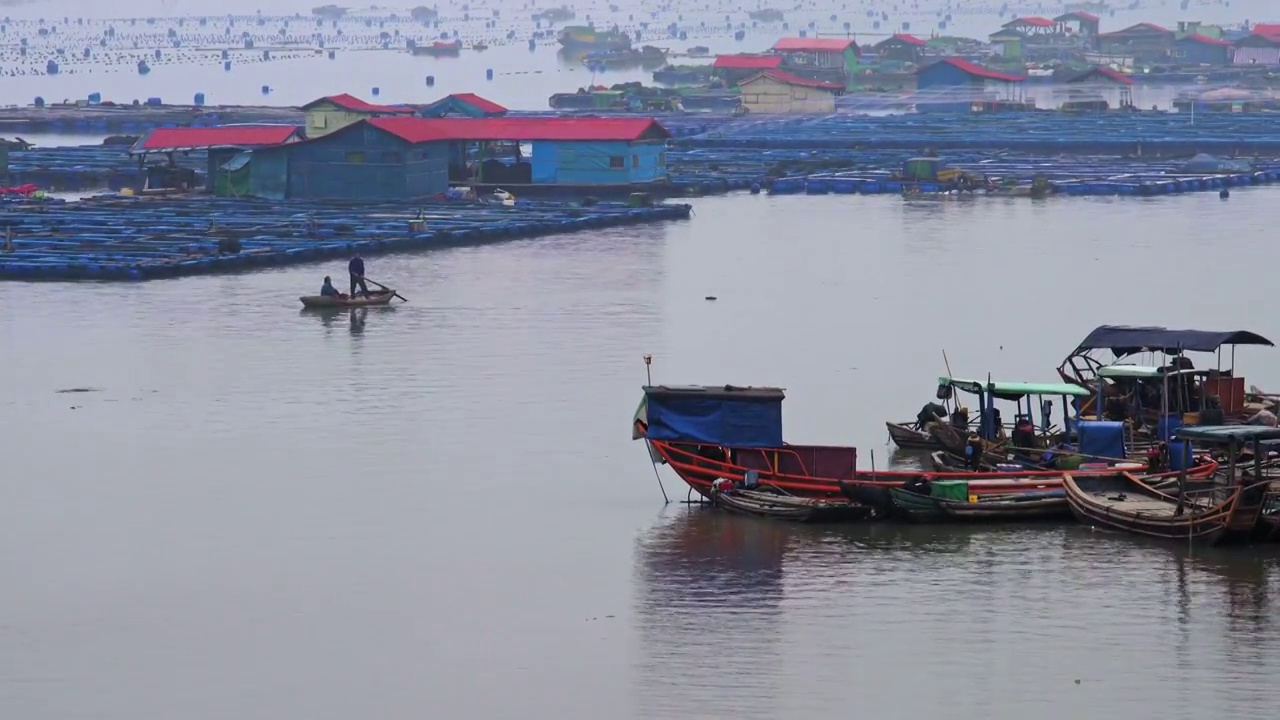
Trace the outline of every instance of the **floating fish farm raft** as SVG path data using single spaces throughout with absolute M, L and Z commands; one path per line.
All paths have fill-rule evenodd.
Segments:
M 667 158 L 672 194 L 695 195 L 749 189 L 780 193 L 893 193 L 905 189 L 892 175 L 909 158 L 932 150 L 947 166 L 1006 180 L 1027 181 L 1039 175 L 1049 180 L 1055 192 L 1077 195 L 1159 195 L 1275 182 L 1280 168 L 1280 127 L 1270 115 L 1234 114 L 1190 115 L 1156 112 L 1066 113 L 1048 111 L 991 115 L 970 113 L 870 117 L 842 114 L 819 116 L 744 116 L 672 115 L 659 117 L 674 135 Z M 136 158 L 130 158 L 125 144 L 11 150 L 8 171 L 0 180 L 11 185 L 33 183 L 47 190 L 123 189 L 141 184 Z M 1182 173 L 1179 162 L 1199 153 L 1248 160 L 1251 167 L 1228 172 Z M 204 175 L 208 164 L 206 152 L 179 153 L 175 161 Z M 910 188 L 928 192 L 947 189 L 930 183 L 908 183 Z M 285 113 L 297 111 L 287 108 L 262 108 Z M 521 115 L 544 117 L 553 113 L 529 113 Z
M 584 207 L 520 201 L 515 207 L 473 202 L 402 203 L 382 205 L 303 202 L 280 203 L 216 199 L 128 198 L 112 196 L 77 202 L 11 202 L 0 204 L 0 225 L 4 226 L 4 243 L 13 250 L 0 249 L 0 278 L 39 280 L 141 280 L 235 271 L 345 257 L 356 251 L 364 254 L 450 247 L 632 224 L 689 218 L 689 205 L 665 204 L 641 207 L 602 203 Z
M 69 134 L 78 135 L 131 133 L 138 134 L 162 126 L 210 126 L 226 124 L 303 124 L 305 115 L 301 109 L 294 107 L 165 105 L 97 104 L 85 106 L 58 105 L 0 108 L 0 136 L 27 133 Z

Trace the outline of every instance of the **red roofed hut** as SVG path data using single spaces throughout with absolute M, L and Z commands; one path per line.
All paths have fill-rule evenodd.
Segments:
M 208 152 L 206 187 L 216 194 L 236 196 L 249 194 L 248 154 L 256 149 L 280 146 L 301 141 L 301 129 L 291 125 L 244 124 L 207 127 L 178 127 L 156 128 L 139 139 L 130 150 L 130 154 L 138 157 L 141 168 L 149 155 L 162 154 L 168 157 L 168 163 L 143 168 L 147 172 L 142 191 L 165 188 L 194 189 L 194 171 L 177 165 L 176 154 L 202 150 Z
M 919 97 L 916 103 L 917 110 L 922 112 L 933 111 L 949 112 L 978 109 L 991 110 L 1025 106 L 1020 97 L 1020 86 L 1025 77 L 991 70 L 959 57 L 951 57 L 942 59 L 917 71 L 916 76 Z
M 873 50 L 880 59 L 918 63 L 928 42 L 922 39 L 909 34 L 895 34 L 873 46 Z
M 772 51 L 783 56 L 782 69 L 798 75 L 815 77 L 847 86 L 850 79 L 857 73 L 860 50 L 856 42 L 847 38 L 793 38 L 781 38 L 773 46 Z
M 1100 34 L 1097 38 L 1099 50 L 1105 54 L 1131 57 L 1135 60 L 1157 62 L 1166 60 L 1172 52 L 1176 36 L 1174 32 L 1166 28 L 1150 23 L 1140 23 L 1118 31 Z
M 835 98 L 845 90 L 842 84 L 798 76 L 782 70 L 765 70 L 739 83 L 742 105 L 748 112 L 767 114 L 800 113 L 835 113 Z
M 776 54 L 732 54 L 717 56 L 713 64 L 713 74 L 729 83 L 734 84 L 746 78 L 757 74 L 764 70 L 779 69 L 783 61 L 783 56 Z
M 409 107 L 372 104 L 348 94 L 343 94 L 323 97 L 301 106 L 306 115 L 306 134 L 308 138 L 316 138 L 335 131 L 364 119 L 376 117 L 414 114 L 414 109 Z
M 445 192 L 450 185 L 499 186 L 520 196 L 522 190 L 565 186 L 588 189 L 629 188 L 667 181 L 665 144 L 671 134 L 652 118 L 499 117 L 479 118 L 423 118 L 408 116 L 385 116 L 361 121 L 325 136 L 272 150 L 272 164 L 283 162 L 284 172 L 279 181 L 287 198 L 395 199 L 428 196 Z

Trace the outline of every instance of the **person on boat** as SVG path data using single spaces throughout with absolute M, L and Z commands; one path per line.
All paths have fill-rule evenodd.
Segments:
M 324 279 L 320 293 L 321 297 L 327 297 L 342 298 L 341 294 L 332 284 L 331 277 L 327 276 Z
M 1260 410 L 1255 414 L 1246 420 L 1247 425 L 1274 427 L 1278 426 L 1278 417 L 1272 412 L 1264 408 Z
M 982 439 L 975 434 L 969 438 L 964 448 L 966 463 L 970 470 L 975 472 L 981 469 L 983 458 L 985 451 Z
M 947 409 L 942 405 L 932 402 L 928 402 L 917 415 L 917 429 L 922 431 L 926 430 L 929 424 L 936 422 L 941 422 L 947 418 Z
M 1204 406 L 1199 412 L 1199 424 L 1209 426 L 1218 426 L 1226 424 L 1225 414 L 1221 406 L 1221 402 L 1219 397 L 1215 395 L 1209 395 L 1204 398 Z
M 364 278 L 365 270 L 364 261 L 357 252 L 352 258 L 349 263 L 350 285 L 350 295 L 355 298 L 357 285 L 361 290 L 361 294 L 366 297 L 370 294 Z
M 1034 427 L 1029 418 L 1023 417 L 1018 417 L 1012 433 L 1012 439 L 1015 452 L 1021 452 L 1028 453 L 1033 450 L 1037 449 L 1038 440 L 1035 433 Z
M 967 434 L 969 430 L 969 412 L 967 407 L 957 404 L 955 411 L 950 415 L 950 421 L 953 429 L 962 434 Z

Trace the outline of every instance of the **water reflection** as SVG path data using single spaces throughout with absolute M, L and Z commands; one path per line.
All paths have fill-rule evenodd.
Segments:
M 767 669 L 777 664 L 780 648 L 783 559 L 788 543 L 788 528 L 778 524 L 728 516 L 706 509 L 683 509 L 642 536 L 637 549 L 637 628 L 642 643 L 635 673 L 636 702 L 642 717 L 685 717 L 694 706 L 705 716 L 732 716 L 749 707 L 753 715 L 769 712 L 780 692 L 776 674 Z M 733 693 L 707 693 L 707 688 L 723 684 L 728 676 L 741 672 L 752 673 L 751 683 L 736 684 Z M 740 666 L 749 660 L 756 668 Z
M 359 335 L 364 332 L 371 308 L 364 307 L 362 308 L 305 308 L 300 311 L 300 315 L 315 317 L 326 330 L 334 330 L 341 319 L 346 319 L 350 335 Z M 394 311 L 395 307 L 390 305 L 374 308 L 378 313 Z

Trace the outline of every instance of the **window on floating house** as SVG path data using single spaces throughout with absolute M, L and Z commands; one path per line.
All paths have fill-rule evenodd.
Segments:
M 366 159 L 365 153 L 361 151 L 354 151 L 346 153 L 346 162 L 352 164 L 364 164 Z
M 609 169 L 620 169 L 626 167 L 624 156 L 609 156 Z
M 327 124 L 327 116 L 318 112 L 311 115 L 311 126 L 314 128 L 325 128 Z

